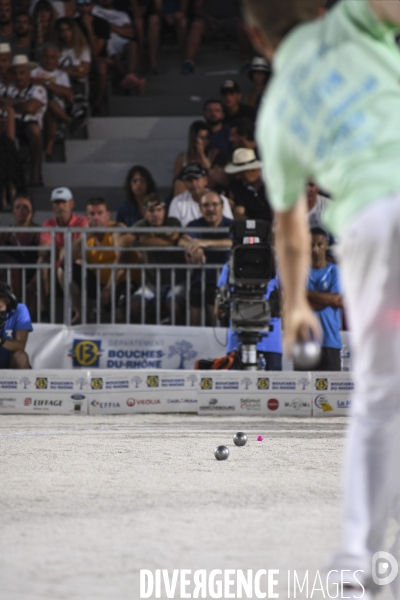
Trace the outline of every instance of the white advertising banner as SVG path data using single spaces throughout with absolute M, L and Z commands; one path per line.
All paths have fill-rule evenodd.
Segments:
M 197 391 L 198 374 L 191 372 L 155 370 L 151 371 L 137 371 L 133 374 L 131 370 L 94 370 L 89 373 L 90 390 L 88 396 L 89 414 L 123 414 L 146 413 L 169 413 L 186 412 L 197 413 Z
M 281 372 L 269 372 L 199 371 L 198 414 L 222 415 L 231 414 L 295 416 L 311 416 L 311 373 Z
M 224 356 L 226 344 L 226 328 L 179 327 L 144 325 L 85 325 L 72 327 L 36 324 L 29 337 L 27 349 L 34 369 L 54 368 L 109 369 L 167 369 L 188 370 L 193 369 L 195 361 L 201 358 L 212 359 Z
M 351 372 L 314 372 L 312 379 L 313 407 L 313 416 L 348 416 L 351 406 L 351 395 L 354 389 L 354 384 Z
M 88 385 L 88 374 L 70 370 L 60 371 L 5 370 L 0 372 L 0 414 L 17 414 L 21 413 L 30 414 L 79 414 L 86 415 L 88 411 L 86 389 Z

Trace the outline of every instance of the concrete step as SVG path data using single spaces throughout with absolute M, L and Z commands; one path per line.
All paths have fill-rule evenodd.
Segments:
M 188 130 L 194 119 L 190 117 L 128 117 L 119 117 L 110 117 L 90 118 L 88 124 L 89 140 L 110 140 L 115 139 L 119 140 L 124 139 L 139 140 L 178 139 L 187 140 Z M 195 117 L 201 118 L 201 108 Z M 76 140 L 68 140 L 68 144 Z M 82 143 L 79 139 L 76 143 Z

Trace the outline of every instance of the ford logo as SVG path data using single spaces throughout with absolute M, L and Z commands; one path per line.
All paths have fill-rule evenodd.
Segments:
M 71 395 L 71 399 L 76 400 L 81 400 L 85 399 L 85 395 L 77 394 L 73 395 Z

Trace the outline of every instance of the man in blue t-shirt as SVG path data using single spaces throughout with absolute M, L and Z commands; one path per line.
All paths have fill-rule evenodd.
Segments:
M 192 232 L 188 235 L 183 235 L 177 244 L 186 248 L 185 259 L 187 263 L 200 265 L 207 264 L 221 265 L 227 262 L 232 244 L 231 234 L 220 230 L 220 228 L 232 226 L 233 220 L 223 216 L 224 203 L 220 195 L 211 191 L 206 193 L 201 197 L 199 205 L 202 216 L 188 223 L 187 228 L 208 227 L 209 231 L 202 233 Z M 202 280 L 202 273 L 201 269 L 196 269 L 192 276 L 190 297 L 191 313 L 191 325 L 200 325 L 202 300 L 201 296 Z M 213 269 L 205 269 L 205 303 L 207 307 L 207 323 L 214 326 L 214 303 L 217 278 L 217 270 Z M 219 250 L 219 248 L 227 250 Z
M 25 350 L 29 332 L 33 330 L 29 313 L 27 307 L 21 303 L 17 303 L 16 298 L 7 284 L 0 283 L 0 369 L 31 369 L 29 358 Z
M 329 244 L 328 234 L 320 227 L 311 228 L 312 241 L 311 246 L 311 266 L 307 286 L 309 303 L 319 318 L 323 333 L 323 338 L 321 350 L 321 360 L 314 370 L 325 371 L 341 371 L 340 359 L 341 341 L 340 335 L 341 323 L 341 311 L 343 303 L 339 279 L 339 269 L 336 265 L 327 261 L 326 254 Z
M 282 330 L 280 317 L 271 317 L 270 322 L 272 329 L 267 336 L 263 336 L 261 341 L 257 345 L 257 351 L 263 354 L 265 361 L 265 370 L 272 371 L 282 370 Z M 227 345 L 226 350 L 227 354 L 238 349 L 239 345 L 238 336 L 238 332 L 233 331 L 231 322 L 230 321 L 227 339 Z M 222 270 L 217 285 L 218 288 L 229 283 L 229 266 L 227 263 Z M 273 291 L 279 291 L 279 285 L 278 278 L 276 277 L 269 281 L 266 292 L 265 297 L 268 300 Z M 218 307 L 216 306 L 216 312 L 219 313 Z M 225 316 L 219 314 L 217 316 Z

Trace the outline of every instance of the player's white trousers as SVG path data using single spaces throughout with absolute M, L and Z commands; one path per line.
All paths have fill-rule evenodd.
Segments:
M 386 549 L 382 546 L 389 513 L 393 510 L 394 495 L 399 491 L 400 467 L 399 443 L 400 437 L 400 193 L 364 209 L 347 227 L 338 248 L 347 312 L 351 333 L 352 360 L 355 384 L 355 391 L 352 403 L 352 416 L 348 432 L 345 482 L 344 551 L 342 568 L 361 569 L 370 575 L 372 558 L 375 552 Z

